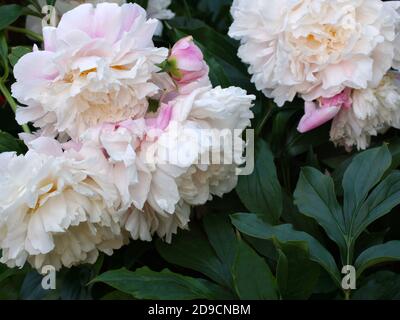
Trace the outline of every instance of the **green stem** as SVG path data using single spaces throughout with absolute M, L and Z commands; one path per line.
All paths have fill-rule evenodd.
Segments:
M 350 300 L 351 290 L 348 290 L 344 291 L 345 296 L 345 300 Z
M 31 0 L 29 0 L 29 1 L 38 12 L 41 13 L 42 9 L 40 5 L 39 5 L 37 1 Z
M 12 97 L 9 91 L 6 87 L 3 82 L 0 82 L 0 90 L 3 95 L 7 101 L 14 112 L 15 113 L 16 113 L 17 107 L 17 105 L 15 101 Z M 25 124 L 21 126 L 24 132 L 29 133 L 31 133 L 29 127 Z
M 239 230 L 235 229 L 236 237 L 238 240 L 242 240 L 241 234 L 240 234 Z
M 163 21 L 162 21 L 165 27 L 167 27 L 167 29 L 172 30 L 173 29 L 171 25 L 165 20 Z
M 268 108 L 260 122 L 256 128 L 255 133 L 256 137 L 258 137 L 262 132 L 265 125 L 273 111 L 274 107 L 272 103 L 268 103 L 267 109 Z
M 30 30 L 23 28 L 22 28 L 11 26 L 10 26 L 5 29 L 13 32 L 20 33 L 21 33 L 26 35 L 38 41 L 43 42 L 43 38 L 41 35 L 34 32 Z

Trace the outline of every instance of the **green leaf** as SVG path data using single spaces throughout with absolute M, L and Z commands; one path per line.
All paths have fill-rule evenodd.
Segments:
M 295 202 L 299 208 L 300 212 L 315 219 L 324 229 L 329 237 L 339 245 L 343 265 L 352 264 L 356 246 L 356 241 L 371 223 L 390 212 L 394 207 L 400 204 L 400 171 L 394 171 L 388 174 L 383 181 L 379 182 L 387 173 L 392 162 L 390 153 L 387 146 L 383 146 L 363 152 L 355 156 L 345 171 L 342 183 L 344 195 L 344 209 L 340 206 L 336 198 L 333 180 L 329 177 L 312 168 L 303 168 L 295 193 Z
M 156 242 L 156 247 L 161 256 L 170 263 L 200 272 L 216 282 L 226 287 L 231 287 L 231 275 L 221 262 L 205 236 L 198 227 L 192 226 L 190 231 L 180 231 L 171 244 L 166 243 L 160 240 Z
M 286 223 L 293 225 L 294 229 L 303 231 L 309 234 L 319 241 L 323 244 L 326 238 L 317 222 L 313 219 L 300 213 L 297 207 L 294 203 L 294 200 L 291 195 L 289 195 L 284 191 L 283 198 L 283 207 L 282 220 Z
M 22 141 L 15 138 L 11 135 L 8 133 L 0 131 L 0 152 L 4 152 L 15 151 L 19 154 L 25 153 L 26 149 L 26 147 Z
M 324 295 L 328 295 L 333 297 L 338 292 L 338 288 L 336 284 L 332 281 L 332 277 L 324 270 L 320 268 L 320 275 L 318 281 L 315 286 L 314 289 L 313 294 L 326 296 Z
M 62 300 L 87 300 L 92 299 L 91 290 L 91 286 L 87 286 L 87 284 L 92 278 L 92 273 L 94 277 L 96 274 L 98 265 L 96 266 L 84 266 L 76 267 L 66 270 L 65 274 L 63 274 L 62 281 L 62 286 L 60 286 L 60 296 Z M 101 263 L 101 258 L 97 261 Z
M 360 209 L 354 215 L 354 225 L 351 231 L 354 238 L 357 238 L 370 224 L 388 213 L 396 206 L 400 203 L 400 171 L 393 171 L 372 191 Z
M 282 212 L 282 189 L 279 182 L 272 152 L 267 144 L 264 140 L 259 139 L 256 143 L 255 157 L 256 155 L 254 172 L 248 176 L 240 176 L 236 190 L 241 200 L 250 212 L 257 213 L 264 217 L 267 221 L 275 224 L 278 222 Z
M 400 261 L 400 241 L 391 241 L 386 243 L 370 247 L 359 255 L 359 256 L 356 260 L 355 265 L 357 272 L 357 277 L 360 277 L 361 275 L 366 269 L 378 264 L 388 262 L 396 261 Z
M 243 239 L 253 247 L 257 252 L 259 254 L 267 258 L 267 261 L 277 261 L 279 257 L 277 251 L 274 244 L 271 240 L 267 240 L 255 238 L 244 234 Z
M 279 296 L 277 283 L 268 265 L 262 257 L 258 256 L 256 252 L 248 245 L 244 242 L 240 240 L 238 247 L 238 251 L 235 263 L 233 269 L 234 282 L 237 293 L 241 300 L 277 300 Z
M 237 249 L 237 244 L 235 234 L 227 214 L 220 214 L 208 213 L 203 219 L 204 228 L 207 234 L 208 239 L 211 245 L 215 251 L 225 270 L 224 273 L 224 280 L 229 274 L 230 285 L 231 289 L 233 286 L 231 273 L 232 267 L 235 261 Z
M 330 253 L 316 240 L 313 237 L 306 233 L 294 230 L 292 226 L 288 224 L 275 226 L 270 225 L 258 216 L 254 214 L 236 213 L 238 214 L 231 215 L 232 222 L 237 229 L 243 233 L 256 238 L 269 240 L 274 239 L 278 240 L 281 243 L 306 243 L 309 251 L 310 260 L 314 261 L 323 267 L 327 271 L 338 286 L 340 286 L 341 278 L 334 259 Z
M 218 14 L 224 6 L 228 6 L 228 8 L 231 6 L 232 2 L 231 0 L 221 0 L 217 1 L 213 0 L 199 0 L 197 1 L 198 5 L 198 9 L 199 8 L 204 11 L 207 11 L 213 14 L 213 19 L 215 19 L 218 15 Z
M 129 294 L 138 299 L 172 300 L 213 299 L 232 299 L 232 296 L 226 291 L 220 287 L 204 279 L 193 278 L 174 273 L 166 269 L 160 272 L 153 271 L 144 267 L 133 272 L 123 269 L 115 270 L 104 273 L 93 280 L 92 283 L 100 282 L 105 283 L 120 291 Z
M 203 224 L 209 240 L 211 244 L 221 261 L 226 261 L 231 264 L 234 262 L 236 254 L 236 239 L 235 234 L 229 219 L 229 215 L 219 214 L 215 214 L 211 213 L 206 215 L 203 219 Z
M 346 247 L 346 239 L 344 238 L 345 228 L 345 224 L 341 206 L 339 204 L 336 198 L 333 181 L 329 176 L 324 175 L 314 168 L 307 167 L 302 169 L 300 176 L 294 195 L 295 199 L 295 203 L 298 207 L 301 213 L 307 216 L 314 218 L 324 229 L 330 238 L 338 244 L 343 251 Z
M 344 192 L 344 212 L 346 219 L 346 225 L 348 233 L 351 233 L 352 223 L 356 213 L 362 203 L 366 198 L 369 192 L 380 180 L 391 164 L 391 154 L 385 144 L 382 147 L 371 149 L 361 153 L 355 157 L 345 172 L 342 183 Z
M 23 7 L 19 5 L 14 4 L 10 4 L 8 5 L 4 5 L 0 6 L 0 30 L 4 29 L 16 21 L 23 13 Z
M 13 136 L 8 133 L 0 131 L 0 153 L 3 152 L 15 151 L 19 154 L 22 154 L 26 152 L 26 147 L 23 143 L 23 142 L 13 137 Z
M 51 292 L 44 289 L 43 290 L 42 284 L 43 276 L 41 275 L 36 271 L 30 271 L 25 277 L 22 285 L 20 291 L 20 297 L 25 300 L 40 300 L 45 298 L 45 297 Z
M 394 169 L 398 168 L 400 165 L 400 139 L 399 137 L 395 137 L 395 138 L 390 140 L 388 144 L 389 151 L 391 152 L 392 158 L 392 163 L 391 168 Z
M 363 285 L 353 294 L 352 299 L 357 300 L 400 300 L 400 275 L 392 272 L 386 271 L 381 271 L 371 275 L 365 280 Z
M 205 58 L 205 59 L 210 68 L 209 75 L 211 81 L 214 87 L 219 85 L 224 88 L 230 87 L 231 85 L 230 81 L 226 74 L 225 73 L 224 69 L 221 65 L 214 57 L 207 54 L 206 53 Z
M 289 108 L 281 107 L 273 118 L 272 126 L 272 130 L 270 136 L 271 144 L 273 151 L 277 152 L 285 147 L 285 141 L 290 120 L 298 110 L 294 108 Z
M 344 194 L 342 183 L 343 177 L 347 169 L 351 163 L 353 159 L 354 155 L 349 157 L 344 158 L 343 156 L 339 158 L 341 162 L 340 163 L 335 169 L 332 174 L 332 176 L 335 186 L 335 188 L 337 196 L 343 196 L 343 192 Z M 334 161 L 334 158 L 329 160 Z M 333 165 L 332 162 L 331 165 Z
M 23 272 L 21 269 L 13 268 L 9 268 L 6 266 L 2 264 L 0 264 L 0 284 L 4 281 L 16 275 L 23 274 Z
M 287 138 L 285 151 L 289 156 L 294 157 L 302 154 L 308 151 L 311 146 L 316 147 L 325 143 L 329 140 L 329 132 L 328 127 L 325 125 L 306 133 L 299 133 L 296 126 L 292 129 Z
M 318 281 L 320 273 L 320 269 L 319 265 L 309 259 L 309 255 L 308 248 L 306 243 L 277 243 L 279 255 L 277 267 L 277 277 L 280 290 L 283 299 L 296 300 L 304 300 L 310 297 Z
M 11 53 L 8 56 L 10 63 L 12 66 L 16 66 L 15 65 L 21 57 L 30 52 L 31 52 L 31 49 L 27 47 L 21 46 L 16 46 L 18 47 L 14 47 L 11 49 Z
M 2 281 L 1 280 L 0 291 L 0 300 L 15 300 L 20 298 L 19 292 L 23 282 L 25 276 L 21 269 L 21 272 L 8 277 Z M 0 268 L 1 270 L 1 265 Z

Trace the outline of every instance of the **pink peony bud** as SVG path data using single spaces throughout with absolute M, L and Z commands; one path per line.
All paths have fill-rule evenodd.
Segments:
M 180 85 L 184 85 L 198 80 L 208 75 L 209 68 L 205 61 L 201 50 L 194 44 L 192 36 L 188 36 L 180 40 L 173 46 L 168 62 L 170 66 L 170 70 L 171 75 L 176 82 Z
M 351 89 L 347 88 L 340 93 L 330 98 L 325 98 L 323 97 L 319 99 L 319 105 L 315 102 L 305 102 L 305 114 L 300 121 L 298 128 L 298 132 L 304 133 L 312 130 L 320 126 L 333 119 L 339 112 L 343 108 L 349 109 L 352 105 L 351 93 Z
M 331 107 L 318 108 L 315 102 L 305 102 L 305 114 L 300 121 L 297 129 L 300 133 L 304 133 L 312 130 L 316 128 L 333 119 L 337 115 L 340 110 L 340 107 L 333 106 Z

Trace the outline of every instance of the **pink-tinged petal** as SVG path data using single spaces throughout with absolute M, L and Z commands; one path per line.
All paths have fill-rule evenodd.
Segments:
M 312 130 L 320 126 L 333 119 L 337 115 L 341 108 L 339 107 L 332 107 L 318 108 L 315 102 L 305 102 L 305 114 L 300 121 L 297 129 L 300 133 L 304 133 Z
M 172 50 L 173 51 L 184 50 L 188 48 L 191 41 L 193 41 L 193 37 L 192 36 L 188 36 L 184 38 L 183 38 L 176 42 Z
M 172 115 L 172 107 L 168 105 L 165 105 L 160 114 L 157 125 L 161 130 L 165 130 L 168 126 L 170 122 Z
M 110 43 L 114 43 L 117 39 L 120 33 L 121 20 L 122 16 L 122 12 L 121 7 L 114 3 L 99 3 L 94 11 L 94 17 L 91 36 L 94 38 L 101 38 L 105 39 Z
M 65 150 L 73 150 L 77 152 L 79 152 L 83 146 L 82 143 L 77 142 L 73 140 L 71 140 L 67 142 L 62 144 L 62 148 Z
M 136 136 L 141 138 L 145 135 L 146 127 L 146 123 L 145 119 L 141 118 L 140 119 L 136 119 L 134 120 L 130 119 L 122 121 L 117 124 L 116 129 L 119 128 L 124 128 L 128 130 L 133 134 Z
M 54 57 L 54 53 L 50 52 L 42 51 L 37 51 L 35 52 L 31 52 L 21 57 L 17 63 L 14 68 L 14 76 L 17 81 L 37 81 L 44 80 L 48 81 L 53 80 L 58 76 L 58 72 L 52 62 L 52 58 Z
M 35 51 L 27 54 L 20 58 L 14 68 L 14 77 L 16 78 L 17 82 L 12 85 L 12 95 L 19 100 L 20 103 L 28 104 L 28 101 L 32 98 L 37 97 L 42 89 L 43 89 L 59 75 L 59 73 L 52 62 L 55 53 L 44 51 Z
M 44 49 L 46 51 L 55 51 L 56 49 L 57 43 L 56 45 L 57 33 L 57 29 L 54 27 L 44 27 L 42 33 L 43 33 Z
M 44 137 L 40 137 L 38 138 L 33 140 L 28 143 L 29 148 L 34 150 L 40 153 L 43 153 L 52 156 L 56 156 L 56 157 L 64 155 L 63 154 L 63 152 L 61 144 L 56 140 L 52 138 Z
M 349 88 L 345 88 L 343 91 L 336 95 L 330 98 L 321 98 L 320 101 L 321 108 L 330 107 L 334 106 L 339 107 L 351 108 L 352 104 L 352 97 L 351 99 L 352 90 Z
M 204 75 L 204 76 L 200 78 L 190 82 L 184 82 L 179 85 L 179 94 L 184 95 L 188 95 L 195 90 L 201 88 L 203 88 L 211 86 L 211 83 L 209 78 L 208 75 Z
M 155 118 L 147 118 L 146 121 L 147 126 L 153 129 L 156 129 L 165 130 L 168 126 L 171 120 L 173 108 L 168 104 L 162 104 L 158 116 Z
M 75 30 L 77 29 L 84 32 L 89 35 L 91 35 L 92 29 L 92 24 L 94 12 L 94 8 L 92 4 L 83 4 L 65 13 L 62 17 L 57 28 L 58 29 L 58 33 L 67 32 L 70 30 Z
M 18 124 L 26 124 L 29 122 L 34 122 L 45 115 L 46 113 L 42 107 L 43 106 L 33 104 L 33 105 L 25 107 L 18 107 L 16 111 L 16 120 Z
M 121 15 L 122 23 L 122 27 L 121 31 L 124 32 L 129 32 L 134 24 L 137 18 L 141 15 L 146 15 L 145 11 L 143 8 L 136 4 L 124 4 L 122 7 L 122 17 Z
M 205 65 L 205 66 L 202 70 L 198 71 L 191 71 L 193 72 L 186 71 L 182 72 L 183 75 L 179 82 L 181 84 L 186 84 L 192 82 L 193 82 L 204 77 L 207 77 L 207 75 L 205 75 L 205 71 L 206 69 L 208 74 L 208 70 L 209 70 L 207 65 Z
M 195 56 L 190 54 L 186 54 L 188 55 L 182 56 L 178 59 L 177 60 L 177 65 L 178 69 L 184 70 L 187 71 L 202 71 L 204 67 L 204 63 L 203 59 L 199 59 Z

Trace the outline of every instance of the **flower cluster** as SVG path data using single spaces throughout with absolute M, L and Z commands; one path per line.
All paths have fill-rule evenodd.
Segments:
M 242 163 L 242 132 L 248 126 L 253 115 L 250 109 L 255 98 L 238 87 L 213 88 L 208 77 L 208 67 L 201 52 L 190 37 L 182 39 L 170 49 L 154 47 L 152 39 L 158 25 L 157 19 L 147 19 L 147 12 L 136 4 L 83 4 L 64 14 L 57 27 L 43 28 L 44 50 L 37 48 L 21 58 L 15 66 L 14 73 L 16 81 L 12 87 L 12 94 L 22 105 L 17 112 L 17 119 L 20 124 L 31 122 L 38 130 L 33 134 L 20 134 L 30 150 L 24 155 L 5 153 L 0 156 L 0 247 L 3 256 L 0 261 L 10 266 L 23 266 L 27 261 L 38 270 L 47 263 L 59 268 L 94 262 L 100 252 L 110 254 L 132 239 L 150 241 L 155 234 L 169 242 L 179 228 L 188 228 L 192 206 L 200 205 L 211 199 L 213 195 L 220 196 L 232 190 L 237 184 L 236 167 Z M 229 135 L 241 142 L 233 145 L 232 151 L 217 141 Z M 232 152 L 232 161 L 228 163 L 198 160 L 225 156 Z M 204 137 L 205 130 L 212 135 Z
M 250 6 L 247 0 L 235 0 L 231 10 L 234 20 L 229 32 L 230 36 L 241 41 L 239 56 L 242 60 L 250 65 L 249 71 L 258 90 L 262 90 L 266 96 L 274 98 L 279 107 L 299 94 L 305 101 L 305 115 L 298 126 L 299 132 L 305 132 L 313 129 L 328 121 L 333 119 L 331 134 L 332 141 L 347 148 L 355 146 L 360 149 L 366 148 L 372 136 L 392 126 L 399 128 L 400 106 L 400 90 L 398 86 L 398 76 L 392 69 L 398 69 L 400 65 L 400 17 L 398 12 L 400 1 L 362 0 L 274 0 L 270 1 L 254 0 Z

